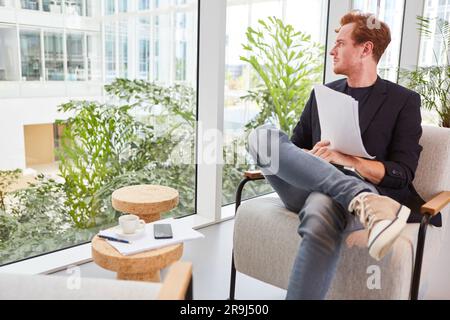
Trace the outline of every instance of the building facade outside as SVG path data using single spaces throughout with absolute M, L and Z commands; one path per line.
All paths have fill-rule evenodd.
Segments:
M 197 42 L 197 1 L 183 0 L 75 0 L 70 1 L 52 0 L 1 0 L 0 5 L 0 82 L 1 135 L 0 146 L 5 155 L 0 159 L 1 170 L 47 165 L 49 155 L 38 155 L 27 144 L 39 143 L 36 133 L 40 132 L 40 137 L 50 137 L 58 132 L 51 125 L 61 116 L 56 110 L 58 105 L 71 99 L 104 101 L 103 86 L 116 78 L 141 79 L 167 85 L 180 82 L 194 86 L 196 82 Z M 24 136 L 28 132 L 35 132 L 35 138 Z M 32 130 L 26 129 L 32 125 Z M 41 143 L 48 144 L 48 140 Z

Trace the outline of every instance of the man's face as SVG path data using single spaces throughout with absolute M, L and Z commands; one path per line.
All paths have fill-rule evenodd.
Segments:
M 330 55 L 333 56 L 334 71 L 336 74 L 347 75 L 355 71 L 360 69 L 362 62 L 361 56 L 364 49 L 364 45 L 355 45 L 354 41 L 351 36 L 353 29 L 356 25 L 353 23 L 343 25 L 338 33 L 335 45 L 331 51 L 330 50 Z

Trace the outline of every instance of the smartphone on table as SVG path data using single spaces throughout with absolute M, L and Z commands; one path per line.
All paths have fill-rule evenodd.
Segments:
M 172 227 L 171 229 L 171 224 L 154 224 L 153 226 L 154 234 L 154 238 L 157 239 L 169 239 L 173 238 Z

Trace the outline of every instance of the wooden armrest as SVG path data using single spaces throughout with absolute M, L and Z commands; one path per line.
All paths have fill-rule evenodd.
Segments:
M 449 202 L 450 204 L 450 191 L 446 191 L 442 192 L 426 203 L 421 207 L 421 213 L 425 214 L 426 213 L 431 214 L 429 215 L 434 216 L 439 213 L 441 209 L 443 209 Z
M 164 280 L 162 287 L 158 295 L 158 300 L 184 300 L 192 277 L 192 263 L 188 262 L 182 262 L 178 261 L 173 264 L 170 268 L 167 275 Z
M 264 179 L 264 176 L 260 170 L 255 170 L 251 171 L 246 171 L 244 172 L 244 176 L 251 180 Z

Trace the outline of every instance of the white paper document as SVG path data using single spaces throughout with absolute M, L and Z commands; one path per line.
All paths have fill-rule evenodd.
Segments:
M 358 102 L 350 96 L 331 89 L 323 85 L 315 85 L 314 89 L 317 102 L 321 131 L 321 140 L 327 140 L 331 143 L 330 148 L 338 151 L 342 153 L 354 156 L 373 159 L 375 158 L 367 153 L 362 141 L 361 132 L 359 124 L 359 113 Z
M 197 231 L 191 228 L 186 226 L 186 224 L 179 220 L 171 218 L 167 219 L 161 220 L 152 223 L 146 224 L 145 229 L 146 227 L 145 233 L 137 239 L 124 239 L 130 241 L 130 244 L 107 240 L 106 241 L 124 255 L 130 255 L 179 243 L 189 240 L 204 238 L 204 235 Z M 169 239 L 154 239 L 153 228 L 153 224 L 160 224 L 165 223 L 171 224 L 172 228 L 173 238 Z M 110 229 L 104 230 L 99 233 L 101 235 L 117 238 L 122 238 Z

